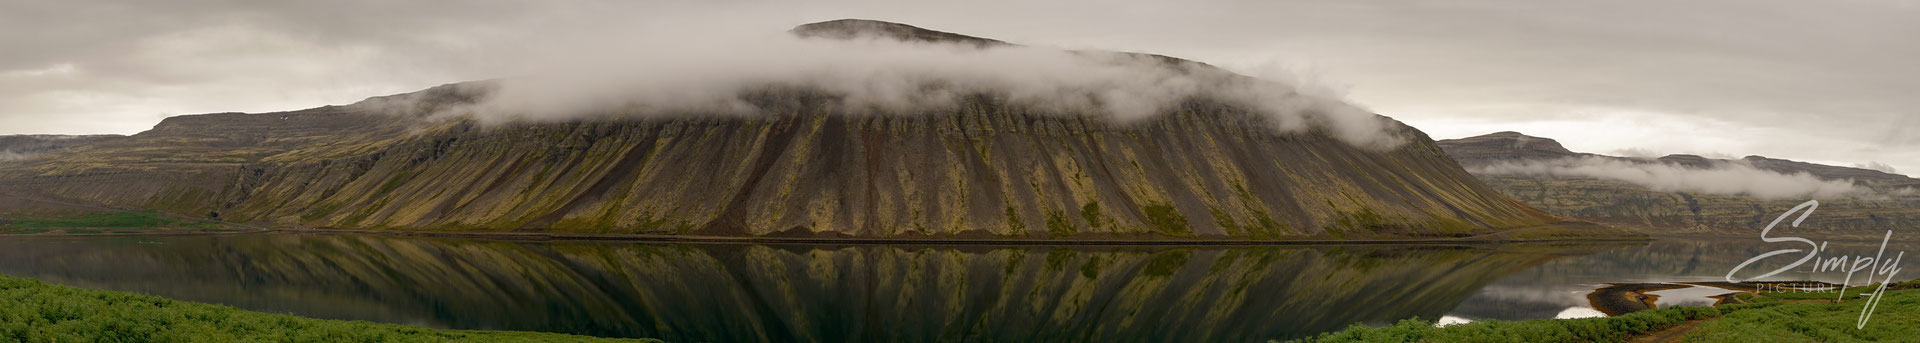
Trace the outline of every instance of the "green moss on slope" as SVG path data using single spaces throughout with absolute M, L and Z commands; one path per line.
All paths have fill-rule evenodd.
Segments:
M 1086 220 L 1090 229 L 1097 231 L 1102 225 L 1100 204 L 1096 201 L 1091 201 L 1082 206 L 1081 211 L 1082 218 Z
M 1145 206 L 1143 210 L 1147 216 L 1147 220 L 1153 230 L 1164 234 L 1180 236 L 1191 235 L 1192 231 L 1188 226 L 1187 218 L 1170 205 L 1156 203 Z
M 1061 211 L 1049 211 L 1047 217 L 1047 228 L 1050 233 L 1055 236 L 1068 236 L 1079 232 L 1074 223 L 1069 220 Z

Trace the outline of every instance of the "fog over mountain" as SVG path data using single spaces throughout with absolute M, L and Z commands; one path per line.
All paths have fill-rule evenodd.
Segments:
M 191 113 L 272 111 L 349 103 L 372 96 L 407 92 L 453 81 L 540 75 L 560 61 L 706 50 L 726 38 L 782 31 L 797 24 L 842 18 L 873 18 L 1002 39 L 1086 50 L 1147 51 L 1201 61 L 1267 79 L 1281 74 L 1408 123 L 1441 138 L 1467 137 L 1493 130 L 1515 130 L 1564 139 L 1582 152 L 1639 148 L 1665 152 L 1757 154 L 1837 165 L 1879 162 L 1902 170 L 1920 166 L 1920 99 L 1909 95 L 1920 86 L 1920 40 L 1909 39 L 1920 30 L 1920 4 L 1896 0 L 1790 1 L 1786 0 L 1592 1 L 1293 1 L 943 2 L 840 0 L 807 3 L 679 1 L 626 2 L 585 0 L 552 3 L 347 0 L 322 3 L 240 3 L 200 0 L 159 3 L 134 1 L 5 1 L 0 12 L 0 44 L 10 48 L 0 63 L 0 133 L 133 133 L 150 128 L 165 116 Z
M 1820 200 L 1819 214 L 1800 228 L 1816 228 L 1830 234 L 1875 238 L 1889 230 L 1903 230 L 1920 224 L 1920 198 L 1913 197 L 1920 180 L 1875 169 L 1828 165 L 1753 155 L 1744 157 L 1677 154 L 1654 157 L 1644 150 L 1625 157 L 1578 152 L 1568 149 L 1557 140 L 1508 131 L 1436 142 L 1446 153 L 1490 187 L 1537 208 L 1563 215 L 1640 230 L 1652 234 L 1747 235 L 1769 223 L 1771 218 L 1810 199 Z
M 1270 240 L 1291 237 L 1347 239 L 1378 237 L 1635 237 L 1626 231 L 1574 222 L 1524 206 L 1474 181 L 1420 130 L 1286 83 L 1261 80 L 1193 61 L 1151 54 L 1035 48 L 889 22 L 851 19 L 807 24 L 773 33 L 798 38 L 727 39 L 725 47 L 632 55 L 599 55 L 550 65 L 551 73 L 450 84 L 348 104 L 269 113 L 214 113 L 170 117 L 146 132 L 41 152 L 48 157 L 0 164 L 0 192 L 69 202 L 150 209 L 263 226 L 374 230 L 673 235 L 693 237 L 954 240 Z
M 1830 199 L 1845 196 L 1871 196 L 1871 190 L 1854 186 L 1850 180 L 1824 180 L 1807 173 L 1791 174 L 1759 169 L 1747 164 L 1727 162 L 1717 162 L 1701 168 L 1697 168 L 1656 161 L 1634 161 L 1612 158 L 1588 156 L 1550 160 L 1506 161 L 1469 168 L 1470 173 L 1492 175 L 1529 175 L 1575 177 L 1588 177 L 1628 182 L 1656 191 L 1676 191 L 1731 195 L 1746 195 L 1768 200 L 1785 199 Z
M 1179 60 L 1156 55 L 1091 51 L 1073 51 L 999 43 L 987 47 L 949 42 L 902 41 L 876 36 L 822 38 L 776 32 L 704 37 L 729 44 L 697 45 L 645 51 L 618 51 L 545 61 L 540 75 L 496 80 L 481 103 L 451 109 L 433 115 L 475 116 L 485 123 L 521 121 L 550 122 L 598 116 L 763 115 L 743 94 L 768 85 L 800 87 L 835 95 L 842 109 L 886 115 L 914 115 L 955 108 L 968 96 L 986 94 L 1050 114 L 1095 116 L 1117 122 L 1132 122 L 1165 112 L 1198 97 L 1214 98 L 1252 108 L 1273 117 L 1277 129 L 1296 132 L 1319 127 L 1354 145 L 1387 150 L 1405 142 L 1387 120 L 1334 97 L 1303 90 L 1282 80 L 1260 80 L 1215 68 L 1182 66 Z

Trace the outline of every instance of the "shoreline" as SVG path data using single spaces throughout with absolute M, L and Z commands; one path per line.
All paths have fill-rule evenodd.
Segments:
M 1756 230 L 1750 233 L 1743 234 L 1723 233 L 1698 234 L 1674 233 L 1641 233 L 1656 239 L 1683 239 L 1706 240 L 1758 240 L 1760 232 Z M 1831 236 L 1822 236 L 1822 241 L 1829 242 L 1856 243 L 1880 243 L 1882 236 L 1857 235 L 1853 233 L 1838 233 Z
M 748 237 L 681 235 L 626 234 L 578 234 L 556 233 L 394 231 L 327 229 L 274 229 L 278 232 L 332 234 L 369 234 L 399 236 L 442 237 L 528 241 L 595 241 L 685 243 L 737 243 L 846 245 L 1012 245 L 1051 246 L 1317 246 L 1340 245 L 1416 245 L 1493 244 L 1549 242 L 1649 242 L 1654 239 L 1648 236 L 1635 237 L 1612 235 L 1573 238 L 1531 239 L 1487 238 L 1501 233 L 1466 237 L 1442 238 L 1349 239 L 1345 240 L 1312 239 L 1278 240 L 1184 239 L 1092 239 L 1070 240 L 1008 239 L 936 239 L 914 238 L 844 238 L 752 236 Z
M 1734 283 L 1719 281 L 1681 281 L 1679 282 L 1655 282 L 1609 283 L 1588 293 L 1587 298 L 1591 307 L 1610 316 L 1618 316 L 1641 311 L 1659 308 L 1657 301 L 1661 296 L 1649 292 L 1695 287 L 1724 290 L 1728 293 L 1708 297 L 1721 300 L 1714 306 L 1741 303 L 1736 294 L 1749 294 L 1758 295 L 1762 293 L 1811 289 L 1816 288 L 1835 288 L 1841 285 L 1817 281 L 1753 281 Z
M 308 228 L 277 228 L 188 216 L 157 210 L 160 215 L 177 219 L 231 226 L 235 230 L 179 231 L 162 228 L 41 228 L 56 230 L 87 229 L 140 230 L 140 233 L 58 233 L 0 234 L 0 239 L 13 238 L 140 237 L 241 234 L 275 232 L 334 234 L 363 234 L 422 237 L 443 237 L 519 241 L 595 241 L 618 242 L 768 244 L 861 245 L 1011 245 L 1034 246 L 1329 246 L 1352 245 L 1488 245 L 1514 243 L 1642 243 L 1656 240 L 1657 236 L 1595 223 L 1574 221 L 1506 229 L 1501 231 L 1461 237 L 1342 239 L 1307 238 L 1254 240 L 1246 239 L 1162 237 L 1143 239 L 1114 238 L 1037 239 L 1025 238 L 942 238 L 920 237 L 890 238 L 885 237 L 757 236 L 726 236 L 647 234 L 604 234 L 529 232 L 484 232 L 403 231 Z M 132 211 L 128 209 L 78 204 L 0 193 L 0 197 L 106 211 Z M 1577 230 L 1556 232 L 1556 228 L 1592 229 L 1600 232 L 1583 235 Z M 1546 238 L 1516 238 L 1519 234 L 1544 233 Z
M 139 230 L 143 232 L 111 232 L 89 233 L 36 233 L 0 234 L 0 239 L 15 238 L 69 238 L 106 237 L 171 237 L 184 236 L 254 234 L 259 233 L 276 232 L 272 230 L 178 230 L 137 228 L 133 229 L 123 228 L 103 228 L 115 230 Z M 79 228 L 83 229 L 104 229 L 102 228 Z
M 138 233 L 115 233 L 109 232 L 84 234 L 64 233 L 0 234 L 0 239 L 17 238 L 160 237 L 286 233 L 398 236 L 407 237 L 438 237 L 514 241 L 582 241 L 656 243 L 768 244 L 857 245 L 1000 245 L 1023 246 L 1329 246 L 1352 245 L 1487 245 L 1517 243 L 1642 243 L 1657 240 L 1651 236 L 1600 235 L 1585 237 L 1538 239 L 1485 238 L 1496 234 L 1451 238 L 1332 239 L 1256 240 L 1210 239 L 1090 239 L 1068 240 L 1014 239 L 938 239 L 916 238 L 836 238 L 759 236 L 741 237 L 685 235 L 535 233 L 515 232 L 455 232 L 318 229 L 282 229 L 169 232 L 165 229 L 147 229 Z

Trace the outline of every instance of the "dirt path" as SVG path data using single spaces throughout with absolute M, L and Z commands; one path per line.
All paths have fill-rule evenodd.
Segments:
M 1709 319 L 1696 319 L 1665 329 L 1658 331 L 1637 336 L 1626 342 L 1630 343 L 1657 343 L 1678 342 L 1681 337 L 1695 328 L 1700 323 Z

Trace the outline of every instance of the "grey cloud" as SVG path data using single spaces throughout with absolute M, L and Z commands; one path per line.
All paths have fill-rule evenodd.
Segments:
M 1897 169 L 1890 165 L 1875 161 L 1870 161 L 1864 164 L 1854 164 L 1853 167 L 1874 170 L 1892 174 L 1898 174 Z
M 1633 148 L 1624 148 L 1611 151 L 1612 155 L 1637 158 L 1657 158 L 1665 155 L 1649 149 L 1641 148 Z
M 36 155 L 31 153 L 22 153 L 5 150 L 0 150 L 0 161 L 13 161 L 29 159 Z
M 1632 183 L 1657 191 L 1678 191 L 1730 195 L 1747 195 L 1762 199 L 1827 199 L 1851 196 L 1874 196 L 1871 190 L 1855 186 L 1850 180 L 1823 180 L 1806 173 L 1786 174 L 1764 170 L 1740 163 L 1718 163 L 1710 168 L 1693 168 L 1672 164 L 1647 161 L 1636 161 L 1599 157 L 1582 157 L 1553 160 L 1535 160 L 1500 163 L 1477 167 L 1472 171 L 1478 174 L 1505 175 L 1525 175 L 1594 178 Z
M 448 114 L 476 116 L 486 123 L 572 119 L 588 115 L 652 115 L 702 113 L 752 116 L 754 109 L 739 97 L 743 91 L 767 85 L 801 85 L 843 97 L 843 110 L 884 109 L 886 113 L 907 114 L 954 107 L 961 96 L 991 95 L 1054 115 L 1086 115 L 1126 123 L 1170 111 L 1185 100 L 1208 97 L 1247 107 L 1267 115 L 1276 130 L 1296 132 L 1312 128 L 1322 129 L 1355 146 L 1385 149 L 1399 146 L 1404 140 L 1390 121 L 1325 95 L 1315 95 L 1280 81 L 1250 79 L 1212 68 L 1177 68 L 1156 57 L 1134 54 L 1067 51 L 1053 48 L 1015 46 L 980 48 L 969 45 L 907 43 L 883 39 L 830 40 L 804 39 L 776 31 L 721 36 L 710 30 L 707 37 L 727 44 L 685 44 L 668 40 L 633 45 L 644 49 L 602 49 L 592 55 L 523 60 L 522 64 L 545 74 L 501 80 L 488 99 L 477 105 Z
M 1920 85 L 1920 40 L 1919 6 L 1910 1 L 1837 0 L 1541 1 L 1048 1 L 935 2 L 839 0 L 798 3 L 762 1 L 397 1 L 275 2 L 241 1 L 0 1 L 0 44 L 9 50 L 0 60 L 0 133 L 129 133 L 144 129 L 166 114 L 283 110 L 343 103 L 445 83 L 543 73 L 538 62 L 614 49 L 645 49 L 642 43 L 714 44 L 712 32 L 775 32 L 800 23 L 843 18 L 882 19 L 1029 44 L 1159 53 L 1239 68 L 1275 60 L 1302 66 L 1325 83 L 1352 86 L 1345 94 L 1356 103 L 1446 138 L 1514 129 L 1561 139 L 1571 147 L 1592 152 L 1637 147 L 1668 151 L 1726 151 L 1816 161 L 1881 161 L 1895 165 L 1920 165 L 1920 98 L 1910 96 Z M 19 76 L 68 64 L 75 72 L 63 75 Z M 1646 113 L 1631 123 L 1613 121 L 1625 112 Z

